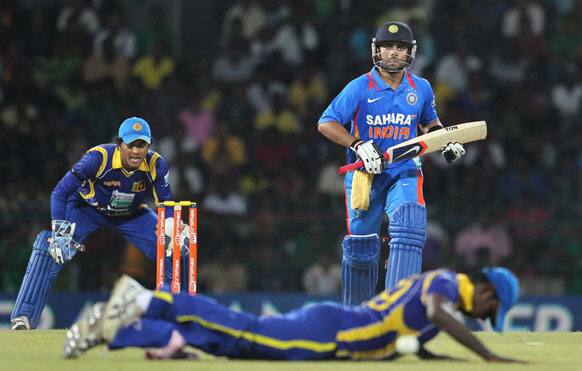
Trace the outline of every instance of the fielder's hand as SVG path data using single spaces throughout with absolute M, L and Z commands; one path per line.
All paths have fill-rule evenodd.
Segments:
M 52 228 L 52 235 L 49 241 L 49 253 L 53 259 L 58 264 L 63 264 L 71 260 L 78 250 L 80 251 L 84 251 L 84 245 L 78 243 L 73 240 L 73 235 L 75 230 L 76 224 L 65 220 L 53 220 L 51 224 Z
M 465 149 L 464 149 L 463 145 L 457 142 L 450 142 L 442 149 L 442 154 L 448 163 L 450 164 L 462 157 L 465 153 Z
M 383 155 L 379 147 L 371 140 L 365 142 L 361 140 L 356 140 L 351 144 L 350 148 L 356 152 L 359 157 L 364 163 L 365 168 L 368 173 L 376 174 L 380 174 L 384 170 L 384 166 Z
M 171 257 L 173 253 L 173 249 L 174 245 L 173 243 L 174 235 L 174 217 L 170 217 L 165 219 L 166 252 L 166 257 Z M 186 241 L 189 235 L 190 230 L 188 224 L 181 223 L 180 241 L 181 249 L 181 254 L 184 255 L 188 250 L 188 241 Z

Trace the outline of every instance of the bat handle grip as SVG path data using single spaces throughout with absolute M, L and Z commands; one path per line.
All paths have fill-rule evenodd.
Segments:
M 364 161 L 360 160 L 353 163 L 342 166 L 337 170 L 338 174 L 344 174 L 348 172 L 353 171 L 360 169 L 365 166 L 364 165 Z M 387 152 L 383 153 L 384 161 L 390 161 L 390 154 Z
M 361 160 L 353 163 L 342 166 L 338 169 L 338 173 L 340 174 L 344 174 L 351 171 L 357 170 L 363 167 L 364 167 L 364 162 Z

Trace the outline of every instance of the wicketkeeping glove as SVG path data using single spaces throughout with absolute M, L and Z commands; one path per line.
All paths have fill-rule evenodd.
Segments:
M 449 164 L 457 160 L 464 155 L 465 155 L 465 150 L 462 144 L 461 144 L 457 142 L 450 142 L 446 145 L 445 145 L 442 151 L 442 154 L 446 160 Z
M 165 225 L 166 257 L 171 257 L 173 254 L 174 242 L 173 244 L 174 232 L 174 217 L 170 217 L 165 219 Z M 180 242 L 181 248 L 181 254 L 182 256 L 188 253 L 188 248 L 189 240 L 188 238 L 190 229 L 188 224 L 182 223 L 181 224 Z
M 58 264 L 63 264 L 69 261 L 73 258 L 77 251 L 84 251 L 85 249 L 84 245 L 78 243 L 73 240 L 73 235 L 75 230 L 76 224 L 65 220 L 53 220 L 51 224 L 52 230 L 52 235 L 49 242 L 49 253 L 53 259 Z
M 384 170 L 384 166 L 383 155 L 379 147 L 371 140 L 365 142 L 361 140 L 355 140 L 349 147 L 356 152 L 359 157 L 364 163 L 365 168 L 368 173 L 376 174 L 380 174 Z

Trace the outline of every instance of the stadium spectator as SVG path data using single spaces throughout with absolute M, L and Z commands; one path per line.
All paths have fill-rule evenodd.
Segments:
M 94 35 L 100 29 L 100 21 L 97 13 L 93 7 L 84 0 L 68 0 L 63 2 L 65 6 L 61 8 L 56 21 L 56 27 L 59 32 L 66 32 L 67 30 L 80 28 L 79 29 L 83 32 L 90 35 Z
M 253 76 L 255 69 L 255 61 L 246 52 L 243 45 L 234 44 L 234 45 L 229 44 L 220 49 L 221 53 L 216 59 L 213 65 L 211 73 L 213 78 L 218 82 L 223 84 L 244 83 L 248 82 Z
M 160 89 L 164 79 L 173 73 L 175 65 L 173 59 L 167 54 L 165 45 L 161 44 L 156 44 L 153 48 L 151 52 L 137 59 L 137 60 L 132 68 L 132 74 L 140 79 L 145 88 L 151 90 L 156 90 Z
M 303 275 L 303 287 L 308 294 L 315 295 L 339 295 L 341 286 L 341 267 L 337 262 L 337 258 L 325 250 L 319 249 L 317 256 L 317 261 L 306 269 Z
M 489 264 L 500 264 L 510 257 L 513 251 L 513 245 L 505 227 L 500 223 L 498 217 L 490 210 L 485 210 L 478 217 L 479 219 L 469 225 L 464 229 L 459 232 L 455 239 L 455 253 L 463 258 L 462 262 L 467 265 L 468 269 L 473 269 L 483 263 L 482 258 L 487 257 Z
M 104 55 L 104 44 L 109 40 L 111 40 L 113 48 L 113 55 L 122 57 L 131 60 L 136 54 L 136 38 L 133 32 L 126 26 L 127 22 L 123 13 L 118 10 L 113 10 L 107 16 L 107 22 L 104 28 L 103 28 L 95 35 L 93 48 L 93 53 L 99 56 Z
M 266 22 L 266 16 L 265 11 L 258 1 L 252 0 L 237 0 L 226 12 L 223 21 L 223 26 L 222 31 L 223 35 L 227 35 L 231 34 L 232 23 L 236 20 L 240 20 L 242 28 L 241 27 L 242 35 L 245 39 L 250 40 L 263 28 Z

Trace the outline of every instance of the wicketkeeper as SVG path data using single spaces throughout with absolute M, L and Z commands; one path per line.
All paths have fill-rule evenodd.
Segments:
M 83 243 L 88 235 L 99 228 L 114 228 L 153 261 L 156 256 L 156 235 L 157 215 L 145 205 L 146 198 L 152 191 L 155 202 L 171 200 L 172 196 L 168 180 L 168 165 L 160 154 L 149 150 L 152 139 L 149 125 L 143 118 L 131 117 L 123 121 L 119 128 L 117 143 L 98 145 L 88 150 L 85 154 L 60 181 L 53 190 L 51 197 L 51 230 L 43 230 L 37 235 L 23 281 L 11 315 L 12 329 L 17 330 L 37 328 L 41 314 L 59 272 L 78 252 L 84 250 Z M 182 251 L 183 267 L 187 267 L 185 246 Z M 166 269 L 166 282 L 170 281 L 171 269 Z M 188 236 L 187 224 L 181 236 Z M 167 233 L 173 234 L 172 228 L 166 228 Z M 168 220 L 166 224 L 173 225 L 173 220 Z M 166 257 L 172 252 L 168 247 Z

